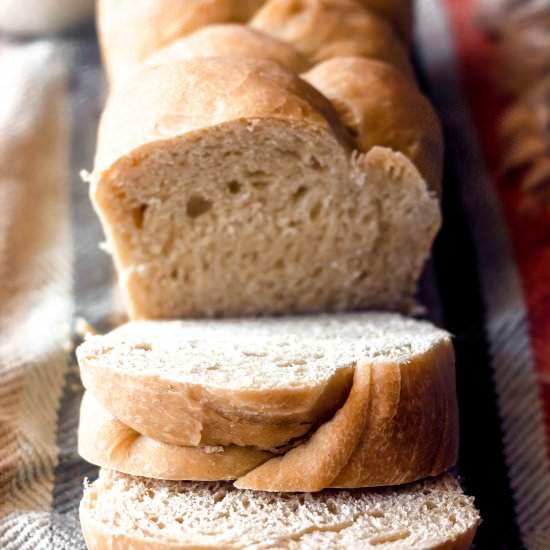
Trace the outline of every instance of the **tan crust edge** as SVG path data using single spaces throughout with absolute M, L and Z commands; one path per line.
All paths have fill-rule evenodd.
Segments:
M 365 365 L 357 368 L 349 399 L 332 420 L 323 425 L 307 443 L 290 451 L 282 457 L 273 458 L 234 483 L 238 488 L 268 491 L 305 491 L 320 490 L 326 487 L 353 488 L 403 484 L 440 474 L 455 464 L 458 457 L 458 412 L 454 376 L 454 356 L 452 344 L 448 341 L 403 366 L 392 363 L 380 365 Z M 341 445 L 353 446 L 351 458 L 342 460 L 349 450 Z M 298 464 L 307 464 L 307 471 L 297 472 Z M 361 411 L 353 410 L 358 405 Z
M 224 447 L 192 447 L 171 445 L 157 441 L 140 434 L 115 418 L 87 392 L 81 402 L 78 436 L 78 451 L 81 457 L 89 462 L 130 475 L 138 475 L 166 480 L 179 480 L 184 475 L 186 480 L 208 481 L 236 479 L 272 457 L 271 453 L 253 448 L 232 446 Z

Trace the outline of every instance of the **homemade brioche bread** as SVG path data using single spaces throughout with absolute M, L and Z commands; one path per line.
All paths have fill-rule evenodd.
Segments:
M 105 336 L 92 336 L 76 350 L 85 387 L 118 420 L 150 438 L 179 446 L 234 445 L 253 446 L 285 453 L 281 459 L 275 458 L 240 480 L 238 485 L 263 490 L 318 490 L 331 485 L 350 487 L 404 483 L 443 472 L 456 462 L 458 432 L 453 353 L 448 334 L 426 323 L 405 319 L 397 315 L 372 313 L 343 315 L 240 320 L 149 322 L 132 322 Z M 98 464 L 114 467 L 113 463 L 100 459 Z M 290 443 L 295 449 L 274 449 Z M 142 475 L 146 472 L 124 470 Z
M 407 50 L 386 20 L 367 10 L 355 0 L 270 0 L 256 14 L 250 22 L 250 26 L 266 34 L 274 36 L 292 45 L 303 54 L 313 64 L 338 56 L 360 56 L 377 59 L 394 65 L 412 78 L 413 76 Z
M 249 57 L 276 62 L 290 69 L 297 74 L 307 69 L 310 65 L 306 58 L 291 45 L 241 24 L 221 24 L 207 26 L 186 37 L 177 40 L 168 46 L 157 51 L 146 59 L 147 64 L 157 64 L 165 62 L 204 57 L 220 57 L 224 56 Z
M 354 151 L 354 143 L 329 102 L 315 89 L 278 64 L 243 58 L 202 58 L 145 67 L 112 93 L 101 120 L 95 164 L 91 179 L 91 196 L 105 231 L 131 318 L 158 318 L 238 315 L 371 308 L 407 309 L 413 305 L 416 283 L 440 223 L 439 206 L 411 161 L 390 149 L 372 148 L 366 156 Z
M 103 61 L 110 80 L 120 79 L 129 74 L 149 55 L 179 38 L 207 25 L 225 22 L 246 22 L 266 0 L 97 0 L 97 26 Z
M 101 470 L 98 481 L 86 485 L 80 508 L 80 517 L 85 540 L 89 550 L 185 550 L 204 548 L 247 549 L 337 549 L 368 548 L 390 550 L 468 550 L 480 520 L 471 498 L 463 494 L 457 481 L 449 475 L 394 489 L 342 491 L 331 490 L 312 494 L 279 494 L 236 490 L 227 483 L 168 482 L 128 476 Z
M 355 137 L 357 149 L 367 151 L 376 146 L 383 146 L 400 152 L 411 159 L 430 186 L 434 191 L 441 192 L 442 167 L 443 163 L 443 140 L 439 120 L 429 101 L 405 75 L 388 64 L 356 57 L 332 58 L 301 76 L 331 100 L 343 123 Z

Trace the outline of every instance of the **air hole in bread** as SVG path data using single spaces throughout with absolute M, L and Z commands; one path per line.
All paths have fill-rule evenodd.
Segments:
M 369 512 L 369 516 L 377 518 L 381 518 L 385 517 L 385 515 L 383 511 L 377 510 L 373 510 L 375 511 Z
M 309 166 L 315 170 L 317 171 L 321 171 L 323 168 L 323 166 L 321 162 L 315 157 L 311 157 L 309 161 Z
M 269 181 L 261 180 L 256 180 L 251 182 L 251 186 L 255 189 L 257 190 L 261 190 L 265 189 L 269 185 Z
M 309 216 L 311 221 L 314 221 L 318 219 L 320 213 L 322 208 L 320 203 L 316 203 L 312 208 L 310 211 Z
M 224 499 L 226 495 L 224 491 L 216 491 L 213 495 L 213 501 L 216 503 L 220 502 Z
M 146 351 L 150 351 L 152 350 L 152 346 L 150 343 L 146 342 L 140 342 L 142 343 L 137 343 L 132 346 L 133 349 L 141 350 Z
M 146 496 L 152 499 L 155 498 L 156 494 L 154 490 L 150 488 L 147 488 L 145 492 Z
M 307 192 L 307 187 L 303 186 L 300 186 L 294 193 L 292 199 L 293 197 L 293 201 L 296 202 L 302 198 Z
M 254 178 L 260 178 L 270 177 L 270 174 L 262 170 L 255 170 L 251 171 L 247 171 L 247 177 Z
M 408 530 L 403 530 L 395 532 L 392 533 L 382 534 L 376 537 L 371 538 L 368 542 L 372 545 L 379 545 L 394 542 L 408 538 L 412 533 Z
M 457 520 L 455 514 L 451 514 L 449 517 L 449 520 L 452 525 L 455 525 Z
M 144 219 L 148 206 L 149 205 L 143 204 L 138 207 L 131 210 L 131 214 L 132 218 L 134 224 L 137 229 L 141 229 L 143 226 Z
M 334 515 L 338 514 L 338 508 L 336 504 L 332 501 L 328 501 L 327 504 L 327 508 L 328 512 Z
M 197 218 L 202 215 L 208 212 L 212 207 L 212 202 L 206 199 L 200 195 L 192 195 L 189 199 L 187 203 L 186 212 L 189 217 L 193 218 Z
M 426 503 L 426 508 L 427 506 L 428 510 L 432 510 L 436 508 L 437 507 L 435 503 L 432 500 L 428 500 Z
M 236 180 L 232 180 L 227 183 L 227 187 L 230 193 L 234 194 L 238 194 L 241 188 L 241 184 L 237 181 Z

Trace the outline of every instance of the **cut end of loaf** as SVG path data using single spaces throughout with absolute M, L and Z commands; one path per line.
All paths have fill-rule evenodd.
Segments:
M 315 494 L 288 494 L 241 491 L 226 483 L 163 482 L 133 477 L 102 470 L 98 481 L 86 486 L 80 509 L 82 527 L 89 548 L 118 547 L 129 544 L 156 545 L 155 548 L 195 548 L 199 546 L 233 548 L 349 548 L 353 547 L 385 549 L 437 548 L 446 544 L 456 549 L 468 548 L 479 522 L 479 515 L 471 499 L 463 494 L 457 481 L 449 475 L 394 489 L 341 491 L 333 490 Z
M 129 154 L 100 176 L 93 188 L 93 197 L 104 223 L 132 318 L 157 318 L 244 315 L 262 313 L 333 311 L 363 308 L 407 309 L 412 305 L 416 282 L 439 224 L 439 206 L 410 162 L 398 153 L 378 148 L 352 158 L 329 131 L 274 119 L 237 120 L 181 137 L 152 143 Z

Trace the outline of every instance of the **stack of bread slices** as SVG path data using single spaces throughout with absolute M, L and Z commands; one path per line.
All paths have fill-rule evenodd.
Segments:
M 457 463 L 458 422 L 453 349 L 449 334 L 428 323 L 401 316 L 413 310 L 417 281 L 440 223 L 442 140 L 437 117 L 416 84 L 409 62 L 412 6 L 408 0 L 98 0 L 98 28 L 111 91 L 100 124 L 95 165 L 90 177 L 92 200 L 103 225 L 131 321 L 108 334 L 89 337 L 76 351 L 86 392 L 81 407 L 79 453 L 101 469 L 98 480 L 86 485 L 79 515 L 89 549 L 293 548 L 468 549 L 480 520 L 478 513 L 449 470 Z

